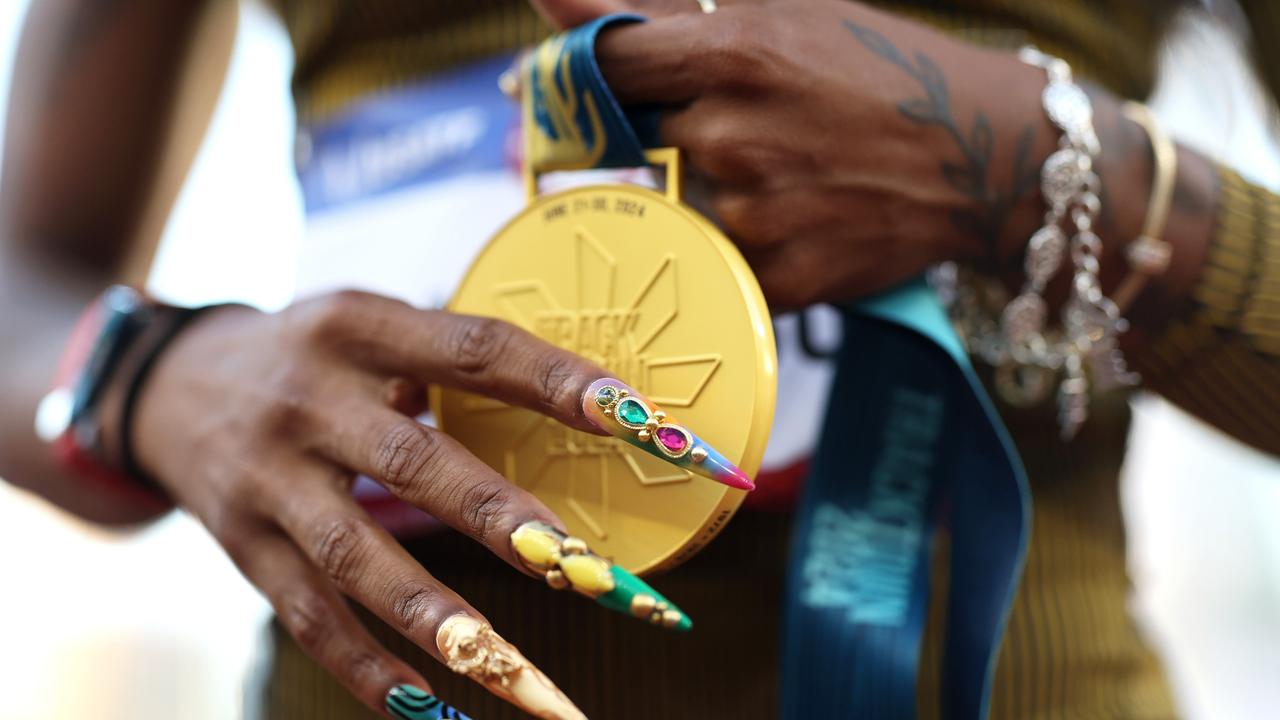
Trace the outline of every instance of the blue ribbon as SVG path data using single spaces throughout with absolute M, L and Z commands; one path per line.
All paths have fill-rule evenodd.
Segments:
M 922 279 L 841 308 L 845 330 L 822 437 L 797 515 L 786 591 L 781 718 L 837 718 L 914 719 L 920 648 L 930 596 L 931 557 L 935 533 L 944 527 L 950 534 L 949 592 L 942 680 L 944 716 L 951 718 L 986 718 L 995 663 L 1024 558 L 1030 522 L 1029 495 L 1023 468 L 941 305 Z M 624 111 L 609 90 L 594 58 L 594 42 L 602 28 L 643 19 L 633 15 L 611 15 L 561 34 L 542 44 L 524 70 L 528 161 L 537 169 L 644 166 L 643 149 L 655 140 L 653 113 Z
M 1022 565 L 1030 519 L 1029 495 L 1022 466 L 941 305 L 923 280 L 917 280 L 842 309 L 844 337 L 820 443 L 797 516 L 787 583 L 783 655 L 783 718 L 916 718 L 916 683 L 922 636 L 930 598 L 931 540 L 940 527 L 950 530 L 949 593 L 940 703 L 946 718 L 985 718 L 995 663 Z
M 645 165 L 644 147 L 654 147 L 657 136 L 657 114 L 648 109 L 624 110 L 609 89 L 598 66 L 594 51 L 595 41 L 600 31 L 611 26 L 645 21 L 642 16 L 627 14 L 615 14 L 602 17 L 549 39 L 540 45 L 522 67 L 526 143 L 526 164 L 539 171 L 579 169 L 640 167 Z

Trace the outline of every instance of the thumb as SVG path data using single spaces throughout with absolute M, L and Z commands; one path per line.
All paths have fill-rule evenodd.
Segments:
M 562 29 L 579 25 L 601 16 L 612 13 L 631 12 L 653 18 L 701 11 L 699 0 L 529 0 L 535 9 L 556 29 Z

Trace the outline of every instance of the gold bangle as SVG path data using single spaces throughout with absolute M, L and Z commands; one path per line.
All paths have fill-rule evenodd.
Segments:
M 1164 272 L 1170 263 L 1172 246 L 1162 239 L 1169 214 L 1177 168 L 1177 152 L 1175 144 L 1163 131 L 1149 109 L 1144 104 L 1128 101 L 1121 108 L 1124 116 L 1142 127 L 1148 136 L 1152 147 L 1154 162 L 1152 188 L 1146 216 L 1140 235 L 1127 246 L 1125 251 L 1131 271 L 1111 297 L 1121 311 L 1129 307 L 1149 279 Z

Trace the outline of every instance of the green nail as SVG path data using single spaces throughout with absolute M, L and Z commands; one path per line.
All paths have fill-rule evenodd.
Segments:
M 392 688 L 386 695 L 385 704 L 387 711 L 394 717 L 404 720 L 471 720 L 467 715 L 448 705 L 433 695 L 412 685 L 403 684 Z
M 616 586 L 610 591 L 598 597 L 597 602 L 610 609 L 646 620 L 652 624 L 681 631 L 691 630 L 692 622 L 686 614 L 642 580 L 614 564 L 610 569 Z
M 548 584 L 558 589 L 569 587 L 614 611 L 646 620 L 652 624 L 683 631 L 691 630 L 692 622 L 682 611 L 642 580 L 592 552 L 583 539 L 566 536 L 554 527 L 540 521 L 530 521 L 521 525 L 511 535 L 512 548 L 530 570 L 544 574 Z

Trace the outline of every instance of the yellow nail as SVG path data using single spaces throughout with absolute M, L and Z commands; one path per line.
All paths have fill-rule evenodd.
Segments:
M 526 565 L 538 572 L 544 572 L 555 566 L 561 543 L 561 539 L 555 533 L 554 529 L 542 523 L 530 522 L 522 525 L 512 533 L 511 540 L 514 548 Z
M 616 584 L 610 570 L 610 564 L 602 559 L 593 555 L 570 555 L 560 558 L 559 566 L 574 588 L 592 597 L 596 597 L 613 590 Z
M 680 631 L 689 631 L 692 627 L 691 619 L 641 579 L 591 551 L 585 540 L 567 535 L 552 526 L 540 521 L 528 521 L 511 533 L 512 548 L 527 568 L 543 575 L 548 585 L 556 589 L 569 588 L 616 612 L 646 620 L 652 624 Z M 641 612 L 636 608 L 649 607 L 649 611 Z

